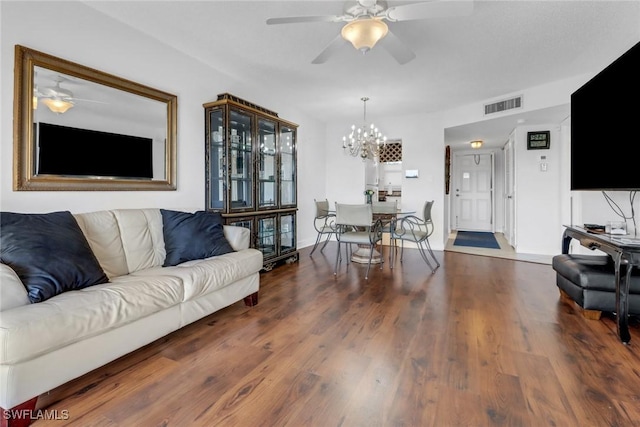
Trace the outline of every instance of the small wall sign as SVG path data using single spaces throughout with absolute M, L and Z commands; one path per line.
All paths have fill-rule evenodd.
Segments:
M 536 149 L 550 149 L 550 131 L 534 131 L 527 133 L 527 150 Z

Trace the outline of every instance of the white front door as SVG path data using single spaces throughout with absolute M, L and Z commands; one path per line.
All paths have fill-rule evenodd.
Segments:
M 454 159 L 454 181 L 453 185 L 454 207 L 454 228 L 458 230 L 483 231 L 494 231 L 493 222 L 494 203 L 493 196 L 493 163 L 493 153 L 480 153 L 478 154 L 457 154 Z

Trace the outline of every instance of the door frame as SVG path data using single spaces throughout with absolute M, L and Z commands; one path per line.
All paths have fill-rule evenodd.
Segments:
M 517 241 L 516 228 L 516 196 L 515 151 L 515 136 L 513 132 L 509 135 L 509 138 L 503 147 L 504 164 L 503 185 L 504 230 L 503 233 L 510 246 L 515 249 Z

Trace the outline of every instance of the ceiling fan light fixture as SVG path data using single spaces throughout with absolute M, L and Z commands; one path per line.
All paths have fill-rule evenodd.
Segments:
M 62 100 L 64 99 L 48 98 L 44 98 L 40 101 L 44 104 L 53 112 L 59 114 L 64 113 L 74 106 L 73 102 Z
M 470 144 L 473 149 L 477 149 L 482 147 L 483 143 L 483 141 L 481 140 L 473 140 L 475 141 L 471 141 Z
M 344 39 L 348 41 L 357 49 L 365 53 L 374 47 L 376 43 L 387 35 L 388 31 L 388 25 L 379 19 L 371 18 L 363 18 L 347 23 L 342 29 L 341 34 Z

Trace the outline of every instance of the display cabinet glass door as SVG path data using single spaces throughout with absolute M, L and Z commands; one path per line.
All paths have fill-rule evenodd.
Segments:
M 210 112 L 209 117 L 209 148 L 208 153 L 210 157 L 207 161 L 208 171 L 208 209 L 224 209 L 224 197 L 226 173 L 225 150 L 225 133 L 222 108 Z
M 281 124 L 279 133 L 280 155 L 281 162 L 280 167 L 280 206 L 291 206 L 296 205 L 296 183 L 295 146 L 296 142 L 295 138 L 296 134 L 295 130 Z
M 258 218 L 257 223 L 257 227 L 256 248 L 262 252 L 265 259 L 276 256 L 277 254 L 277 240 L 276 215 Z
M 231 109 L 229 113 L 230 117 L 229 123 L 230 129 L 230 183 L 230 205 L 231 211 L 238 210 L 246 210 L 254 207 L 252 188 L 253 190 L 252 182 L 254 174 L 253 165 L 252 116 L 239 111 Z
M 280 217 L 279 239 L 280 249 L 280 253 L 283 254 L 289 251 L 292 251 L 296 249 L 296 245 L 295 214 L 281 214 Z
M 259 142 L 258 167 L 258 208 L 272 208 L 277 206 L 276 181 L 276 124 L 270 120 L 258 119 L 258 138 Z

